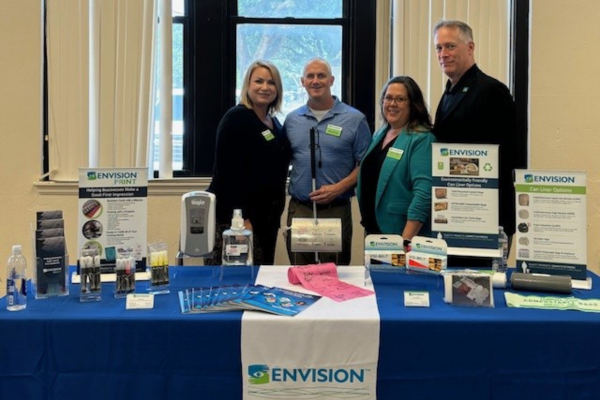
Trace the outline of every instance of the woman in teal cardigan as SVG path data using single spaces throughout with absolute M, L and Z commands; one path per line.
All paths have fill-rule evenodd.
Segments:
M 384 124 L 374 135 L 370 145 L 360 165 L 357 194 L 363 224 L 367 234 L 401 234 L 407 246 L 414 235 L 430 235 L 430 222 L 432 179 L 432 162 L 431 145 L 436 139 L 431 132 L 432 124 L 421 90 L 412 78 L 405 76 L 398 76 L 389 80 L 383 89 L 380 101 L 381 111 Z

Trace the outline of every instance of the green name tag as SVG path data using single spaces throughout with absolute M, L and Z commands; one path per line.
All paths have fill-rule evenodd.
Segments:
M 274 137 L 273 133 L 269 130 L 267 129 L 261 133 L 267 142 L 271 140 L 275 138 Z
M 389 149 L 386 155 L 386 157 L 392 158 L 393 159 L 400 160 L 402 156 L 404 151 L 401 149 L 393 148 L 393 147 Z
M 338 137 L 340 137 L 342 132 L 342 127 L 340 127 L 333 125 L 328 125 L 325 132 L 330 135 Z

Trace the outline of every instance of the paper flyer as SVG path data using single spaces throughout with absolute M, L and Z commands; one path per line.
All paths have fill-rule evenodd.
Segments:
M 524 295 L 508 292 L 503 293 L 508 307 L 523 308 L 532 308 L 554 310 L 571 310 L 589 312 L 600 312 L 600 299 L 580 299 L 573 297 L 558 297 L 544 296 Z
M 515 239 L 516 246 L 517 272 L 570 275 L 574 279 L 587 279 L 587 243 L 586 172 L 579 172 L 524 170 L 515 170 L 516 196 L 516 223 L 517 229 Z
M 472 253 L 459 253 L 467 255 L 495 257 L 498 252 L 499 214 L 498 198 L 499 176 L 498 145 L 488 145 L 432 143 L 432 167 L 433 179 L 431 213 L 432 217 L 432 236 L 446 240 L 449 254 L 460 254 L 453 249 L 458 248 L 474 249 Z
M 137 269 L 142 271 L 145 267 L 147 232 L 147 189 L 148 181 L 146 168 L 80 168 L 79 173 L 78 235 L 78 254 L 85 248 L 97 247 L 102 261 L 102 272 L 113 272 L 118 254 L 126 254 L 136 259 Z

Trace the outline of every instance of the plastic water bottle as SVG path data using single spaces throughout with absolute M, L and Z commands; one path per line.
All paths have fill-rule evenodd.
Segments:
M 12 245 L 12 255 L 8 258 L 7 269 L 7 310 L 12 311 L 17 311 L 25 309 L 27 305 L 27 293 L 26 260 L 22 254 L 22 249 L 21 245 Z
M 499 229 L 498 248 L 501 253 L 501 257 L 494 258 L 492 262 L 492 267 L 494 271 L 499 272 L 507 272 L 508 247 L 508 237 L 504 230 L 502 226 L 500 226 Z
M 253 240 L 252 231 L 245 229 L 242 213 L 241 209 L 234 209 L 231 228 L 223 232 L 223 240 L 222 265 L 244 265 L 253 266 Z

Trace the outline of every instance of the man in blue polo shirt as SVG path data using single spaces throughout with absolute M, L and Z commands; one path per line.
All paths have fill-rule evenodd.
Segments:
M 355 194 L 354 189 L 357 181 L 358 165 L 371 140 L 371 133 L 364 114 L 342 102 L 330 93 L 334 80 L 329 63 L 322 58 L 313 58 L 306 63 L 301 81 L 309 97 L 307 104 L 290 113 L 285 120 L 285 127 L 292 149 L 291 173 L 289 191 L 291 198 L 288 210 L 287 226 L 291 226 L 292 218 L 313 218 L 313 202 L 317 203 L 317 214 L 319 218 L 340 218 L 342 222 L 342 253 L 319 253 L 319 262 L 335 262 L 339 265 L 349 265 L 351 256 L 352 228 L 351 199 Z M 291 263 L 295 265 L 311 264 L 316 262 L 314 253 L 292 253 L 290 246 L 290 235 L 288 235 L 287 248 Z M 316 190 L 312 191 L 312 181 L 310 157 L 310 128 L 315 128 L 316 185 Z

